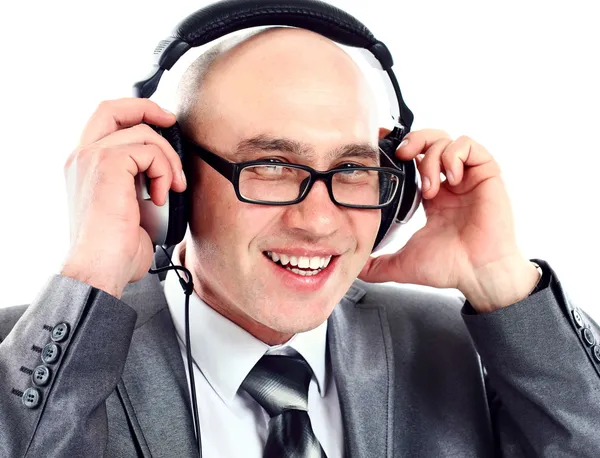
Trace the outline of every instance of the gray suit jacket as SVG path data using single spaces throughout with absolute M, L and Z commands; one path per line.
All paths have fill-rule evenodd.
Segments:
M 397 285 L 374 285 L 356 281 L 329 319 L 328 350 L 338 388 L 344 424 L 347 457 L 600 457 L 600 349 L 585 341 L 600 336 L 600 329 L 582 312 L 578 315 L 548 265 L 539 261 L 546 273 L 541 290 L 523 301 L 493 313 L 476 315 L 464 299 L 427 288 L 416 289 Z M 158 278 L 149 275 L 128 287 L 121 300 L 75 280 L 56 275 L 29 307 L 14 307 L 0 310 L 0 457 L 134 457 L 195 457 L 194 435 L 185 371 L 169 312 Z M 39 387 L 40 404 L 31 410 L 23 404 L 21 394 L 32 385 L 31 371 L 41 364 L 40 351 L 50 341 L 53 327 L 63 322 L 69 325 L 67 338 L 57 344 L 61 349 L 46 386 Z

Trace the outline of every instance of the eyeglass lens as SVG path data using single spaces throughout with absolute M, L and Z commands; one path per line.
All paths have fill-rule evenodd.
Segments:
M 240 173 L 239 180 L 239 190 L 241 195 L 248 200 L 270 203 L 281 203 L 294 201 L 300 198 L 305 192 L 310 179 L 310 174 L 307 170 L 281 165 L 258 165 L 245 167 Z M 363 170 L 350 168 L 346 170 L 334 173 L 331 178 L 332 190 L 335 200 L 341 204 L 361 206 L 380 206 L 388 204 L 393 198 L 399 186 L 399 180 L 397 176 L 391 173 L 379 170 Z

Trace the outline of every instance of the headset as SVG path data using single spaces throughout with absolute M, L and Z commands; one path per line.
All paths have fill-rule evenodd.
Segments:
M 160 41 L 154 51 L 154 62 L 151 72 L 145 79 L 134 84 L 133 90 L 136 97 L 149 98 L 156 90 L 164 72 L 170 70 L 182 55 L 192 48 L 204 45 L 231 33 L 249 28 L 264 26 L 286 26 L 306 29 L 320 34 L 340 44 L 364 50 L 372 65 L 380 70 L 390 101 L 391 116 L 395 125 L 388 135 L 379 141 L 380 154 L 387 157 L 382 163 L 391 164 L 404 173 L 403 185 L 392 203 L 381 210 L 381 222 L 373 249 L 381 248 L 390 242 L 398 228 L 409 221 L 421 203 L 421 183 L 415 160 L 403 161 L 396 158 L 395 151 L 404 137 L 410 130 L 414 117 L 411 111 L 404 102 L 397 79 L 392 69 L 394 59 L 385 44 L 377 40 L 367 27 L 349 14 L 338 8 L 318 0 L 222 0 L 201 9 L 190 15 L 178 24 L 170 36 Z M 166 203 L 160 207 L 152 203 L 148 189 L 148 180 L 145 174 L 137 174 L 136 189 L 140 210 L 141 225 L 148 233 L 154 245 L 172 247 L 184 239 L 189 217 L 189 187 L 182 194 L 170 190 Z M 152 127 L 161 135 L 168 140 L 181 159 L 185 170 L 190 155 L 186 155 L 183 137 L 177 123 L 169 128 Z
M 134 84 L 134 96 L 147 99 L 156 91 L 161 78 L 189 49 L 204 45 L 231 33 L 249 28 L 265 26 L 286 26 L 306 29 L 320 34 L 340 44 L 364 50 L 374 66 L 380 70 L 389 95 L 394 126 L 388 135 L 379 141 L 380 154 L 384 162 L 403 172 L 404 178 L 400 191 L 390 205 L 381 209 L 381 222 L 373 249 L 381 248 L 392 239 L 394 232 L 411 218 L 421 203 L 421 183 L 415 160 L 403 161 L 396 158 L 395 152 L 403 138 L 410 130 L 413 120 L 413 114 L 404 102 L 396 77 L 392 69 L 393 59 L 385 44 L 377 40 L 365 26 L 351 15 L 329 4 L 316 0 L 222 0 L 201 9 L 190 15 L 177 25 L 171 36 L 159 42 L 154 51 L 154 62 L 151 72 L 145 79 Z M 170 255 L 165 247 L 172 247 L 182 241 L 185 235 L 190 214 L 189 197 L 189 186 L 182 194 L 170 190 L 166 203 L 159 207 L 150 200 L 148 176 L 144 173 L 136 176 L 136 190 L 140 211 L 140 224 L 148 233 L 155 247 L 159 246 L 170 261 Z M 159 274 L 174 269 L 185 294 L 185 342 L 193 417 L 199 455 L 201 455 L 201 442 L 190 338 L 189 315 L 189 298 L 194 289 L 191 274 L 184 266 L 175 265 L 171 261 L 169 266 L 148 270 L 152 274 Z M 168 128 L 151 127 L 167 140 L 180 157 L 185 171 L 189 166 L 191 154 L 186 154 L 184 138 L 177 123 Z M 186 272 L 187 281 L 180 277 L 178 271 Z

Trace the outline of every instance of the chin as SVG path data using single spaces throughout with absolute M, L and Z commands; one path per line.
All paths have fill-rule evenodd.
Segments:
M 271 306 L 267 305 L 263 312 L 262 324 L 275 331 L 286 334 L 294 334 L 311 330 L 317 327 L 328 319 L 338 301 L 332 303 L 331 299 L 314 300 L 309 302 L 302 300 L 291 300 L 288 297 L 285 302 L 281 302 L 277 305 Z

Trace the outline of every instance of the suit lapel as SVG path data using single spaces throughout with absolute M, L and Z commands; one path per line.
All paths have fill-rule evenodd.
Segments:
M 171 456 L 186 457 L 197 456 L 187 380 L 176 335 L 159 279 L 154 275 L 149 275 L 127 288 L 121 299 L 139 313 L 122 379 L 117 388 L 131 422 L 134 433 L 145 456 Z M 359 302 L 366 292 L 357 280 L 328 319 L 328 350 L 336 382 L 344 424 L 346 455 L 354 457 L 392 457 L 393 449 L 394 366 L 390 332 L 385 309 L 379 306 L 368 306 Z
M 346 454 L 353 457 L 391 457 L 393 453 L 394 373 L 391 337 L 384 307 L 362 305 L 359 301 L 366 292 L 357 280 L 330 317 L 328 325 L 328 347 L 340 401 L 345 434 Z
M 197 456 L 187 380 L 175 331 L 159 279 L 154 275 L 149 275 L 129 287 L 121 299 L 139 313 L 121 383 L 117 387 L 131 422 L 140 447 L 146 456 L 176 456 L 180 457 Z

